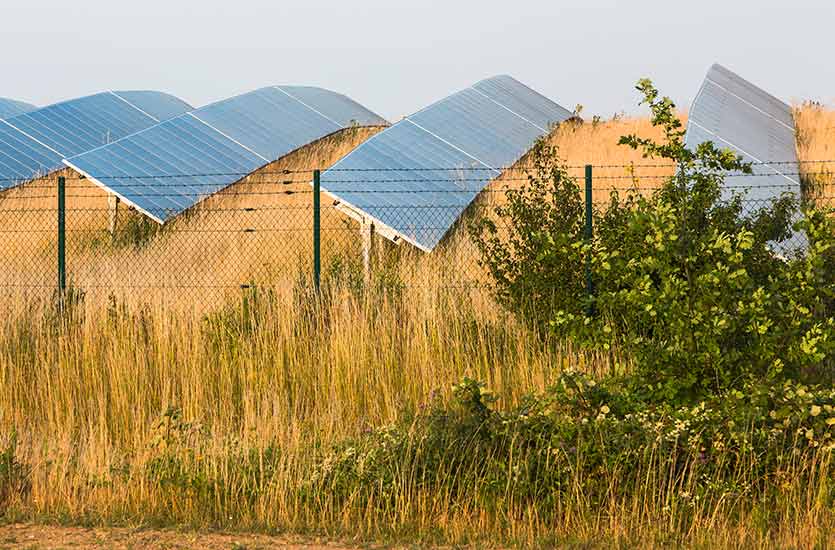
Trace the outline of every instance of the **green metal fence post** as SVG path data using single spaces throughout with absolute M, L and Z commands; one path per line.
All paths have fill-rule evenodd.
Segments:
M 585 238 L 588 245 L 592 245 L 593 233 L 593 169 L 592 165 L 585 165 Z M 589 252 L 586 263 L 586 289 L 589 300 L 594 296 L 594 290 L 592 272 L 592 262 L 591 253 Z M 588 312 L 590 316 L 593 312 L 593 309 L 590 304 Z
M 320 170 L 314 170 L 313 189 L 313 270 L 314 286 L 317 293 L 320 289 L 321 267 L 321 210 L 320 212 L 321 200 L 320 177 L 321 175 Z
M 66 197 L 66 188 L 65 177 L 58 177 L 58 184 L 57 231 L 57 257 L 58 279 L 58 289 L 59 299 L 63 300 L 66 289 L 66 252 L 65 248 L 66 228 L 66 211 L 65 207 Z

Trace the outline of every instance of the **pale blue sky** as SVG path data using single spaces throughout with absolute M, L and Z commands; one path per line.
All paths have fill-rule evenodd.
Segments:
M 0 38 L 0 95 L 42 104 L 108 89 L 161 89 L 198 105 L 269 84 L 311 84 L 343 92 L 393 121 L 480 79 L 498 73 L 511 74 L 570 109 L 582 102 L 587 112 L 608 116 L 617 111 L 635 112 L 637 97 L 631 86 L 639 77 L 649 76 L 681 105 L 688 106 L 711 62 L 720 62 L 785 100 L 808 99 L 835 102 L 835 1 L 711 0 L 684 2 L 672 0 L 579 0 L 571 1 L 423 0 L 416 2 L 373 0 L 332 1 L 176 0 L 9 0 L 3 2 Z

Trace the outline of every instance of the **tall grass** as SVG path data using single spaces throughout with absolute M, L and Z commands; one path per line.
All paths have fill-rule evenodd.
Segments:
M 71 282 L 83 292 L 59 314 L 49 289 L 8 291 L 0 323 L 0 517 L 99 523 L 156 524 L 233 529 L 288 530 L 367 539 L 481 544 L 647 546 L 815 548 L 832 544 L 835 521 L 829 497 L 834 472 L 827 456 L 793 457 L 763 480 L 739 456 L 729 477 L 710 479 L 683 476 L 652 446 L 638 469 L 612 465 L 591 474 L 578 456 L 566 495 L 544 507 L 512 496 L 486 499 L 479 469 L 462 470 L 443 466 L 429 472 L 416 463 L 404 462 L 385 492 L 342 492 L 344 487 L 311 485 L 331 450 L 381 427 L 408 424 L 436 397 L 444 401 L 462 376 L 484 381 L 500 397 L 499 406 L 510 411 L 532 393 L 544 391 L 567 366 L 593 374 L 610 371 L 609 359 L 577 354 L 569 344 L 550 342 L 499 309 L 485 292 L 471 285 L 485 280 L 467 233 L 460 230 L 431 256 L 381 244 L 374 280 L 367 284 L 358 265 L 357 226 L 329 207 L 325 219 L 325 291 L 320 302 L 309 293 L 308 183 L 281 171 L 328 165 L 373 132 L 358 130 L 273 165 L 137 246 L 114 245 L 102 234 L 106 221 L 103 195 L 78 205 L 77 223 L 69 245 Z M 641 164 L 635 153 L 610 145 L 623 133 L 653 134 L 647 120 L 622 120 L 562 128 L 550 137 L 570 164 Z M 3 235 L 4 283 L 51 285 L 53 241 L 36 231 Z M 30 187 L 13 192 L 22 198 L 2 202 L 6 227 L 30 227 L 11 204 L 43 202 Z M 721 499 L 693 500 L 700 486 L 730 482 Z M 801 132 L 814 132 L 824 114 L 799 117 Z M 604 500 L 593 499 L 586 488 L 590 477 L 607 488 Z M 54 229 L 51 213 L 26 214 L 39 217 L 45 234 Z M 823 154 L 819 146 L 801 148 L 801 158 Z M 624 168 L 610 168 L 599 175 L 630 175 Z M 673 167 L 660 166 L 651 175 L 671 174 Z M 225 231 L 230 228 L 255 228 L 253 233 Z M 269 196 L 235 191 L 271 191 Z
M 374 539 L 456 543 L 499 541 L 526 545 L 578 541 L 656 546 L 685 541 L 711 546 L 810 548 L 830 538 L 835 519 L 827 503 L 833 472 L 826 456 L 789 458 L 774 480 L 760 479 L 743 455 L 730 475 L 709 479 L 678 475 L 660 449 L 648 448 L 639 468 L 587 468 L 581 455 L 572 465 L 571 489 L 549 505 L 485 497 L 480 469 L 460 465 L 465 455 L 450 455 L 450 466 L 427 472 L 423 464 L 406 460 L 382 493 L 364 485 L 365 496 L 341 485 L 311 486 L 331 448 L 383 426 L 407 423 L 433 399 L 447 399 L 452 385 L 465 376 L 486 381 L 509 410 L 529 393 L 543 391 L 567 365 L 594 372 L 605 368 L 602 362 L 546 342 L 502 314 L 457 293 L 417 292 L 404 298 L 365 299 L 336 281 L 319 307 L 298 303 L 305 290 L 272 296 L 249 292 L 245 302 L 206 317 L 188 317 L 154 308 L 140 311 L 100 310 L 59 322 L 47 304 L 9 310 L 0 323 L 0 448 L 11 449 L 17 473 L 3 474 L 5 517 L 100 523 L 184 525 L 201 528 L 285 530 Z M 702 502 L 689 497 L 710 484 L 727 486 L 723 498 Z M 609 497 L 599 501 L 600 483 Z

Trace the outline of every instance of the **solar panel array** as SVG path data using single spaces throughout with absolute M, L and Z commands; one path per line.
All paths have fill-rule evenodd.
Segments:
M 406 118 L 367 141 L 322 175 L 322 187 L 354 215 L 372 221 L 382 235 L 407 241 L 425 251 L 434 249 L 471 203 L 490 181 L 525 154 L 537 139 L 547 133 L 553 126 L 572 117 L 572 113 L 509 76 L 498 76 L 480 82 Z
M 703 142 L 712 141 L 719 147 L 731 149 L 747 162 L 755 163 L 753 169 L 758 176 L 754 178 L 736 175 L 729 176 L 725 181 L 729 191 L 747 191 L 746 199 L 752 202 L 770 201 L 786 191 L 800 194 L 800 181 L 797 175 L 798 161 L 795 138 L 796 132 L 791 107 L 718 64 L 711 67 L 690 111 L 686 140 L 687 147 L 694 148 Z
M 4 98 L 0 98 L 0 120 L 13 117 L 22 114 L 32 111 L 38 108 L 33 105 L 20 101 Z
M 309 143 L 355 124 L 370 126 L 388 124 L 385 120 L 349 98 L 324 89 L 307 87 L 278 86 L 265 88 L 222 101 L 172 119 L 98 149 L 64 161 L 68 165 L 160 223 L 164 223 L 259 168 Z
M 0 121 L 0 191 L 64 167 L 61 159 L 85 152 L 152 126 L 175 113 L 179 114 L 192 110 L 188 104 L 170 95 L 158 92 L 141 91 L 137 92 L 105 92 L 52 105 Z

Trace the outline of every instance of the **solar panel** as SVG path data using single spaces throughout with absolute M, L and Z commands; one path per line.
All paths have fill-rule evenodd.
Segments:
M 376 125 L 386 122 L 377 115 L 345 97 L 323 89 L 295 87 L 268 87 L 212 104 L 84 154 L 64 160 L 66 164 L 160 223 L 165 222 L 259 168 L 307 144 L 351 125 L 348 120 L 364 125 Z
M 344 95 L 328 91 L 321 88 L 305 86 L 278 86 L 280 90 L 305 104 L 335 123 L 342 127 L 347 127 L 355 124 L 369 126 L 387 126 L 388 122 L 348 97 Z
M 703 142 L 711 141 L 720 148 L 728 148 L 742 157 L 746 162 L 755 163 L 753 167 L 755 177 L 730 174 L 725 180 L 727 194 L 743 193 L 746 204 L 752 210 L 762 208 L 788 191 L 800 197 L 801 185 L 798 173 L 799 164 L 796 149 L 796 131 L 791 107 L 722 66 L 717 64 L 711 67 L 690 111 L 686 140 L 687 147 L 694 148 Z
M 113 92 L 115 95 L 126 100 L 130 104 L 137 107 L 147 114 L 160 121 L 164 121 L 180 115 L 193 109 L 190 105 L 177 97 L 172 95 L 153 91 L 143 91 L 119 91 Z
M 143 91 L 139 92 L 106 92 L 59 103 L 16 116 L 0 122 L 0 191 L 61 168 L 63 158 L 91 150 L 159 123 L 159 119 L 155 115 L 163 116 L 175 111 L 180 114 L 191 109 L 187 104 L 167 94 Z M 132 103 L 136 99 L 142 106 Z
M 13 117 L 37 109 L 34 105 L 19 101 L 5 98 L 0 98 L 0 120 Z
M 322 175 L 322 187 L 342 204 L 342 208 L 358 218 L 371 218 L 380 234 L 392 239 L 403 239 L 425 251 L 434 249 L 490 180 L 499 175 L 503 167 L 514 163 L 542 136 L 554 125 L 571 118 L 572 113 L 508 76 L 498 76 L 478 83 L 424 109 L 371 138 Z
M 244 144 L 265 159 L 275 159 L 298 147 L 341 129 L 341 126 L 306 107 L 297 100 L 276 88 L 264 88 L 239 97 L 232 101 L 223 101 L 209 106 L 194 113 L 202 120 L 236 141 Z

